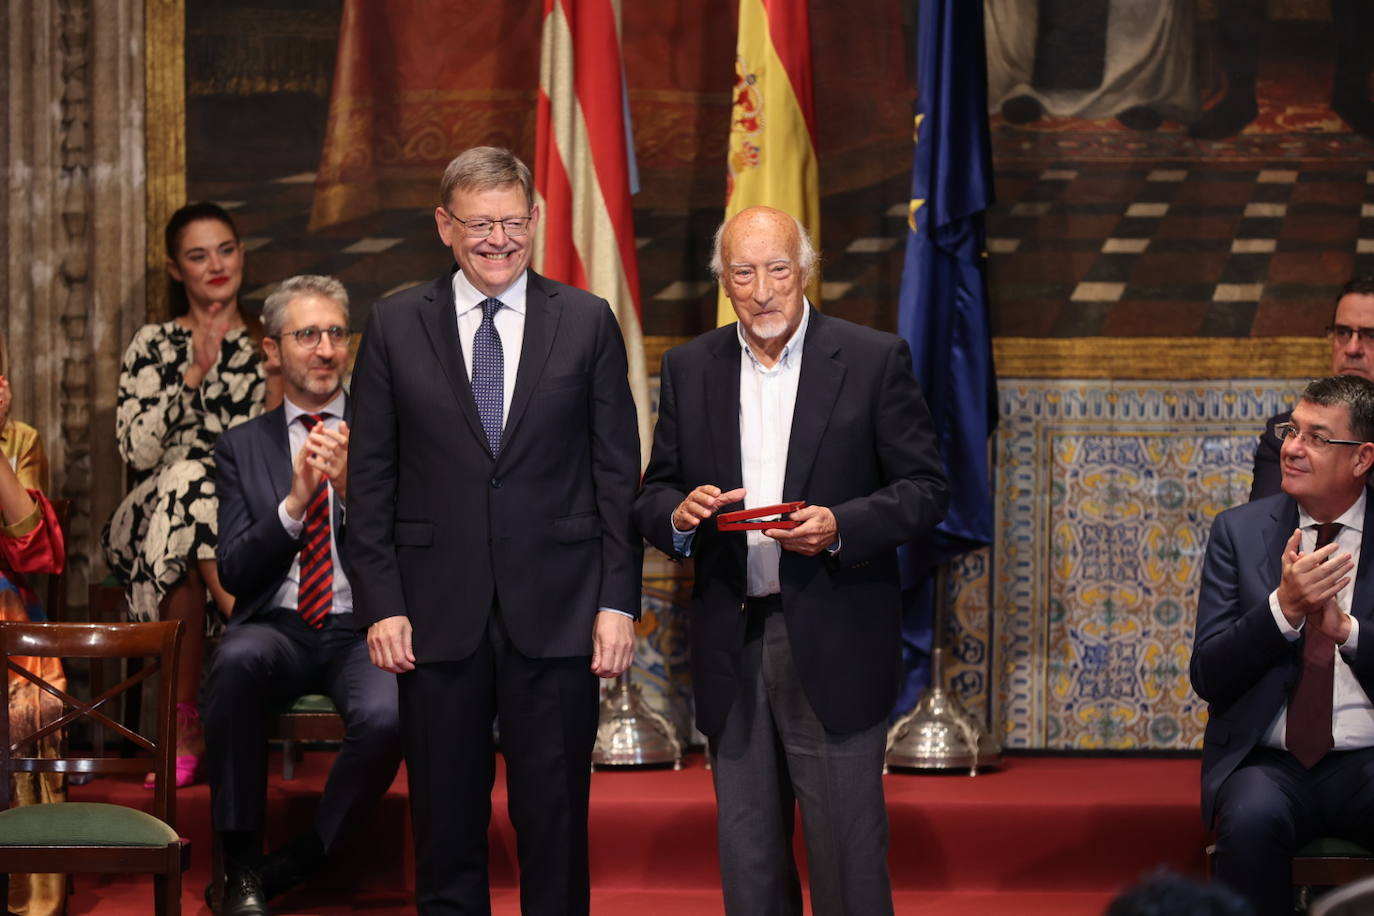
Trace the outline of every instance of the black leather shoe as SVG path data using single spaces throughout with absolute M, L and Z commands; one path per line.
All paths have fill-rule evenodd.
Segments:
M 223 901 L 218 916 L 270 916 L 259 875 L 255 869 L 247 867 L 236 867 L 230 869 L 226 878 Z
M 325 864 L 325 853 L 322 845 L 316 834 L 310 832 L 298 836 L 263 859 L 258 871 L 266 899 L 272 899 L 301 883 L 320 869 Z

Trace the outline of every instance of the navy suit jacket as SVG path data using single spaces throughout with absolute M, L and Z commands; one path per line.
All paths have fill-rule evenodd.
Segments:
M 837 557 L 782 551 L 779 572 L 790 642 L 802 688 L 821 722 L 833 732 L 848 733 L 872 726 L 890 714 L 900 679 L 900 600 L 896 547 L 931 530 L 944 515 L 949 495 L 929 413 L 912 372 L 908 345 L 898 337 L 810 311 L 786 461 L 782 498 L 830 507 L 836 517 L 842 547 Z M 670 515 L 687 493 L 700 484 L 714 484 L 724 491 L 742 486 L 739 416 L 741 347 L 733 324 L 709 332 L 668 352 L 663 359 L 658 417 L 650 463 L 635 505 L 635 523 L 649 543 L 673 555 Z M 719 732 L 738 689 L 738 657 L 745 640 L 746 535 L 719 531 L 710 519 L 697 529 L 692 548 L 695 572 L 690 638 L 698 726 L 709 736 Z
M 1249 498 L 1252 501 L 1277 494 L 1281 492 L 1282 477 L 1280 461 L 1280 452 L 1282 444 L 1275 431 L 1275 426 L 1291 421 L 1291 410 L 1269 418 L 1264 431 L 1258 439 L 1254 455 L 1253 480 Z
M 1268 597 L 1280 582 L 1283 547 L 1298 524 L 1298 506 L 1292 497 L 1282 493 L 1224 511 L 1215 518 L 1207 546 L 1200 589 L 1195 639 L 1190 669 L 1193 690 L 1210 704 L 1204 739 L 1202 770 L 1202 811 L 1205 824 L 1211 826 L 1218 789 L 1259 741 L 1289 697 L 1301 668 L 1302 638 L 1290 643 L 1280 632 L 1270 612 Z M 1362 545 L 1349 612 L 1360 622 L 1361 638 L 1352 669 L 1367 694 L 1374 695 L 1374 545 Z M 1364 528 L 1366 538 L 1374 531 L 1374 494 L 1368 491 Z
M 290 537 L 280 523 L 278 506 L 291 490 L 292 462 L 284 408 L 280 406 L 221 434 L 216 443 L 216 485 L 219 505 L 217 563 L 222 584 L 236 599 L 230 625 L 241 623 L 274 606 L 273 601 L 301 547 L 303 538 Z M 334 500 L 332 522 L 336 544 L 341 548 L 344 541 L 344 515 L 339 499 Z
M 349 455 L 349 534 L 345 551 L 359 627 L 396 615 L 409 616 L 417 662 L 454 661 L 469 657 L 483 638 L 494 601 L 515 647 L 530 659 L 590 655 L 594 616 L 601 606 L 639 615 L 643 549 L 628 516 L 641 468 L 637 416 L 628 383 L 625 347 L 618 323 L 605 300 L 529 272 L 522 351 L 517 372 L 499 456 L 493 459 L 480 421 L 459 339 L 450 274 L 404 291 L 373 305 L 351 381 L 354 416 Z

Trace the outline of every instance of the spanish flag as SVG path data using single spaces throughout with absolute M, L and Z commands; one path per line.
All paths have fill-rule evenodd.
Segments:
M 651 435 L 647 376 L 642 338 L 640 295 L 631 199 L 632 150 L 621 53 L 619 0 L 544 0 L 536 134 L 535 191 L 541 213 L 533 255 L 535 270 L 556 280 L 585 289 L 608 300 L 619 321 L 629 361 L 629 381 L 638 412 L 642 460 L 646 464 Z
M 807 0 L 739 0 L 739 23 L 729 142 L 725 219 L 753 206 L 765 205 L 789 212 L 805 225 L 820 248 L 820 224 L 818 165 L 815 150 L 815 121 L 812 85 L 810 35 Z M 722 290 L 718 302 L 718 326 L 736 321 L 733 310 Z M 807 292 L 812 303 L 820 305 L 820 271 L 814 272 Z

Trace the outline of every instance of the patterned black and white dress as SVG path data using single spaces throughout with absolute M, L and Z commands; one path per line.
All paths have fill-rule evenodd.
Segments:
M 131 488 L 102 532 L 102 542 L 110 568 L 129 584 L 130 617 L 136 620 L 157 620 L 162 596 L 185 577 L 190 561 L 214 558 L 217 538 L 217 502 L 214 479 L 214 445 L 220 433 L 261 413 L 267 385 L 255 339 L 244 329 L 232 329 L 223 340 L 219 360 L 195 391 L 185 387 L 183 376 L 191 361 L 191 331 L 173 321 L 141 327 L 123 356 L 115 427 L 120 453 L 131 469 Z

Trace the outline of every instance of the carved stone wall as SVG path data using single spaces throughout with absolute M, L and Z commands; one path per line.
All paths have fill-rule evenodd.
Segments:
M 143 60 L 143 5 L 137 0 L 59 0 L 47 3 L 1 0 L 6 60 L 4 155 L 8 194 L 0 227 L 6 258 L 0 273 L 0 323 L 9 357 L 6 368 L 15 392 L 14 416 L 35 425 L 44 439 L 52 472 L 50 493 L 72 499 L 72 519 L 67 532 L 71 604 L 84 606 L 86 581 L 105 572 L 98 544 L 99 530 L 123 492 L 123 471 L 113 440 L 113 411 L 122 348 L 145 316 L 145 204 Z

